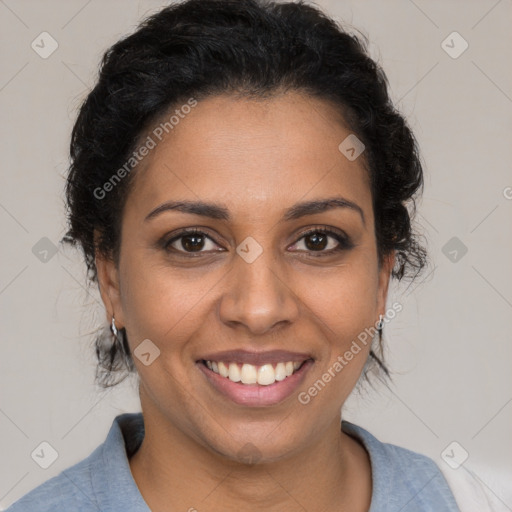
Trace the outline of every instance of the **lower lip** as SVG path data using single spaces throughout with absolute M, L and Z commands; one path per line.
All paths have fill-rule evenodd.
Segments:
M 232 382 L 229 378 L 220 375 L 207 368 L 202 362 L 198 362 L 197 365 L 207 378 L 209 383 L 219 392 L 230 399 L 236 404 L 253 407 L 265 406 L 269 406 L 277 404 L 289 397 L 300 385 L 303 381 L 307 372 L 313 364 L 313 360 L 307 360 L 295 373 L 281 381 L 268 385 L 250 384 L 250 385 Z

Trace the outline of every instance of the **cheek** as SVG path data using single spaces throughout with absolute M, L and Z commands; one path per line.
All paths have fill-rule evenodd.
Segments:
M 342 340 L 355 336 L 365 327 L 374 323 L 375 306 L 377 299 L 377 275 L 375 270 L 371 267 L 356 263 L 347 263 L 335 269 L 331 269 L 327 272 L 313 274 L 313 272 L 297 277 L 294 292 L 308 307 L 314 316 L 323 322 L 331 331 L 331 335 L 342 335 Z
M 374 308 L 376 292 L 368 272 L 361 274 L 355 273 L 356 269 L 347 267 L 338 275 L 327 280 L 316 280 L 324 286 L 315 288 L 307 287 L 303 289 L 309 290 L 307 303 L 310 322 L 315 325 L 314 331 L 322 341 L 319 350 L 320 356 L 317 367 L 308 384 L 300 389 L 298 399 L 301 404 L 309 404 L 318 416 L 322 415 L 328 417 L 341 407 L 352 391 L 368 358 L 372 340 L 372 336 L 367 329 L 374 325 Z
M 201 310 L 201 304 L 205 301 L 207 290 L 212 286 L 207 284 L 208 280 L 190 277 L 196 274 L 173 269 L 169 266 L 156 265 L 145 262 L 138 258 L 125 258 L 121 272 L 123 284 L 121 298 L 128 331 L 132 334 L 131 338 L 142 339 L 154 339 L 156 344 L 172 337 L 174 343 L 178 344 L 178 339 L 192 322 L 193 317 Z
M 355 263 L 345 265 L 322 277 L 317 275 L 315 279 L 304 279 L 301 285 L 301 295 L 304 299 L 310 319 L 322 333 L 325 341 L 321 349 L 322 355 L 317 376 L 329 389 L 319 402 L 334 400 L 334 404 L 346 398 L 355 384 L 368 357 L 373 336 L 371 329 L 375 323 L 375 306 L 377 298 L 377 273 L 370 267 Z

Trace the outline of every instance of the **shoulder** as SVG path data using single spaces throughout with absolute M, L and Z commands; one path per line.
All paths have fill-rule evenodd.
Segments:
M 448 512 L 459 511 L 454 495 L 442 473 L 433 460 L 423 455 L 395 445 L 381 442 L 366 430 L 343 420 L 342 427 L 344 432 L 358 439 L 364 446 L 369 454 L 372 468 L 373 490 L 371 512 L 378 511 L 396 510 Z
M 90 510 L 100 510 L 95 495 L 92 479 L 96 466 L 100 463 L 102 446 L 99 446 L 94 452 L 85 459 L 63 471 L 56 476 L 48 480 L 26 494 L 9 507 L 5 512 L 70 512 Z
M 142 413 L 124 413 L 115 418 L 105 441 L 101 444 L 86 458 L 35 488 L 10 506 L 6 512 L 84 512 L 116 509 L 147 512 L 148 510 L 131 475 L 128 458 L 140 444 L 144 435 L 144 426 Z
M 361 441 L 370 454 L 374 484 L 375 503 L 384 498 L 388 503 L 389 508 L 379 505 L 374 511 L 395 510 L 390 504 L 395 501 L 396 510 L 424 511 L 443 511 L 460 510 L 466 512 L 505 512 L 510 510 L 498 496 L 482 482 L 476 473 L 464 466 L 454 469 L 444 465 L 439 466 L 431 459 L 423 455 L 395 445 L 381 442 L 363 428 L 343 421 L 343 430 Z

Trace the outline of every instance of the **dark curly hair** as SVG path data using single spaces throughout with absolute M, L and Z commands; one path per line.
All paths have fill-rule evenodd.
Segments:
M 80 246 L 84 254 L 89 285 L 98 282 L 94 251 L 119 261 L 121 220 L 124 206 L 134 175 L 131 171 L 105 194 L 97 193 L 132 156 L 150 127 L 192 97 L 197 101 L 223 92 L 239 97 L 264 99 L 288 90 L 297 91 L 331 103 L 342 116 L 348 127 L 366 145 L 363 160 L 370 177 L 379 265 L 385 256 L 396 250 L 392 278 L 414 278 L 427 263 L 427 253 L 412 230 L 411 220 L 416 210 L 414 195 L 423 185 L 423 172 L 416 141 L 405 120 L 393 106 L 387 92 L 388 83 L 385 73 L 367 54 L 368 38 L 350 34 L 318 9 L 302 1 L 283 3 L 260 0 L 187 0 L 164 8 L 143 21 L 134 33 L 120 40 L 105 52 L 101 63 L 98 81 L 81 106 L 72 134 L 70 148 L 71 161 L 66 186 L 66 194 L 69 229 L 61 241 Z M 112 345 L 108 327 L 102 326 L 95 340 L 98 359 L 97 382 L 105 388 L 115 385 L 135 370 L 125 330 L 120 328 L 121 339 Z M 382 334 L 379 330 L 379 344 L 371 349 L 369 361 L 389 375 L 382 357 Z M 95 229 L 101 235 L 96 240 Z

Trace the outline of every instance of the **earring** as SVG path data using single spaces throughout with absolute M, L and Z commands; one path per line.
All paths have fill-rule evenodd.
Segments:
M 113 315 L 111 324 L 110 329 L 114 337 L 114 344 L 116 340 L 117 342 L 117 338 L 118 330 L 115 325 L 115 320 Z
M 383 327 L 383 314 L 379 315 L 379 321 L 377 326 L 377 330 L 380 331 L 382 331 Z

